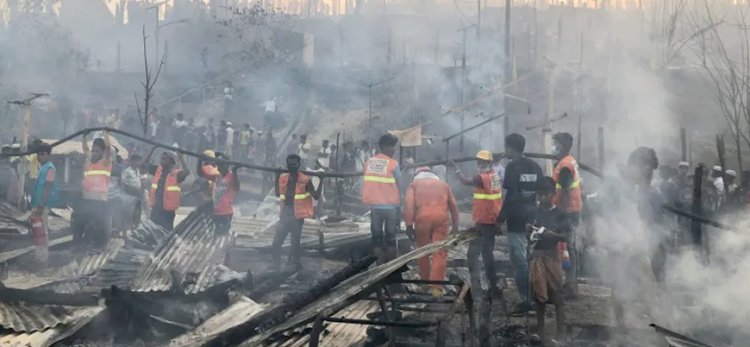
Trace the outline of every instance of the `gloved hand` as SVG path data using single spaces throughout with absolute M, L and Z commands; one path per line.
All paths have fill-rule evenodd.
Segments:
M 531 234 L 529 239 L 533 242 L 540 240 L 546 229 L 543 227 L 539 227 L 541 228 L 535 228 L 533 232 Z
M 405 232 L 408 238 L 413 241 L 415 240 L 415 231 L 413 226 L 407 226 Z

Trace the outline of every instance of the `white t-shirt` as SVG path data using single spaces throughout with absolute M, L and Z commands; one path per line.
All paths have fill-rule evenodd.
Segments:
M 183 120 L 175 120 L 174 122 L 174 126 L 177 128 L 183 128 L 187 127 L 187 121 Z
M 226 148 L 230 148 L 232 147 L 234 142 L 233 141 L 234 130 L 230 127 L 227 127 L 226 129 L 227 135 L 226 144 Z
M 275 112 L 276 110 L 276 102 L 273 100 L 268 100 L 264 102 L 263 105 L 265 108 L 265 112 Z
M 299 144 L 298 149 L 299 147 L 299 152 L 298 154 L 302 160 L 307 160 L 309 156 L 309 152 L 311 148 L 311 147 L 309 143 L 305 143 L 303 144 Z
M 330 166 L 330 157 L 332 152 L 330 147 L 326 147 L 328 148 L 323 148 L 319 151 L 318 156 L 319 156 L 318 161 L 323 168 L 329 168 Z

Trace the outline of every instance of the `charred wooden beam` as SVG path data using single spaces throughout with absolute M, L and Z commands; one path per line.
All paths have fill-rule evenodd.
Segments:
M 377 320 L 352 319 L 343 317 L 329 317 L 322 319 L 325 321 L 336 323 L 352 324 L 367 325 L 379 326 L 392 327 L 415 328 L 425 328 L 438 325 L 438 322 L 422 321 L 399 321 Z
M 370 256 L 346 267 L 330 277 L 318 283 L 308 291 L 301 295 L 297 294 L 287 297 L 283 304 L 255 316 L 249 320 L 225 331 L 205 343 L 204 346 L 230 346 L 239 344 L 248 338 L 257 334 L 285 320 L 298 310 L 313 302 L 323 295 L 348 278 L 362 272 L 375 262 L 376 257 Z
M 98 306 L 99 296 L 85 293 L 65 294 L 57 293 L 51 290 L 21 289 L 8 288 L 0 285 L 0 297 L 3 302 L 23 302 L 44 305 L 84 306 Z

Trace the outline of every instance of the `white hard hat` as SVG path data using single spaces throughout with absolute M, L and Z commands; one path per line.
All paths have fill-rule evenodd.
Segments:
M 685 161 L 680 161 L 682 162 L 679 162 L 678 166 L 681 167 L 686 166 L 684 167 L 689 167 L 690 165 L 689 163 Z
M 713 168 L 714 171 L 722 171 L 722 167 L 718 165 L 715 165 Z
M 733 170 L 727 170 L 726 173 L 726 175 L 733 177 L 737 177 L 737 173 Z

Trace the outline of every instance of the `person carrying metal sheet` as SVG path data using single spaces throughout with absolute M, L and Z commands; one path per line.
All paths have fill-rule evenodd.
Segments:
M 302 269 L 301 258 L 301 236 L 304 219 L 314 217 L 313 199 L 319 199 L 322 186 L 322 179 L 316 191 L 309 176 L 300 171 L 301 159 L 299 155 L 291 154 L 286 157 L 287 172 L 278 176 L 275 185 L 275 192 L 281 201 L 279 220 L 272 245 L 272 261 L 273 267 L 280 268 L 281 248 L 287 236 L 291 233 L 291 249 L 289 260 L 297 270 Z
M 404 209 L 404 218 L 408 235 L 415 235 L 417 247 L 421 247 L 431 243 L 442 241 L 447 237 L 449 230 L 457 232 L 459 224 L 459 211 L 452 190 L 446 182 L 440 180 L 436 174 L 428 167 L 420 167 L 415 170 L 416 175 L 407 190 Z M 445 277 L 447 258 L 447 250 L 441 250 L 432 255 L 432 264 L 430 264 L 430 255 L 417 259 L 421 280 L 442 281 Z M 440 298 L 443 294 L 442 285 L 431 285 L 433 296 Z
M 167 151 L 162 153 L 159 165 L 147 164 L 148 171 L 153 177 L 148 196 L 149 204 L 151 208 L 150 220 L 167 230 L 172 230 L 174 226 L 174 222 L 176 211 L 180 205 L 181 190 L 180 185 L 190 173 L 185 162 L 183 155 L 179 154 L 179 159 L 182 170 L 176 164 L 177 161 L 174 153 Z M 146 161 L 148 163 L 156 147 L 149 154 Z
M 79 246 L 90 243 L 95 247 L 101 249 L 105 248 L 108 242 L 112 221 L 108 194 L 112 169 L 112 164 L 109 132 L 104 132 L 103 138 L 95 138 L 90 151 L 85 133 L 83 136 L 82 147 L 84 158 L 84 174 L 82 182 L 82 198 L 76 207 L 72 216 L 72 227 L 75 240 Z
M 213 205 L 214 203 L 213 218 L 216 232 L 221 234 L 229 232 L 233 215 L 233 206 L 235 194 L 240 190 L 240 183 L 237 174 L 238 167 L 235 166 L 230 169 L 229 165 L 221 162 L 218 166 L 219 176 L 214 179 L 215 188 L 213 196 Z M 221 159 L 228 159 L 222 155 L 217 156 Z

